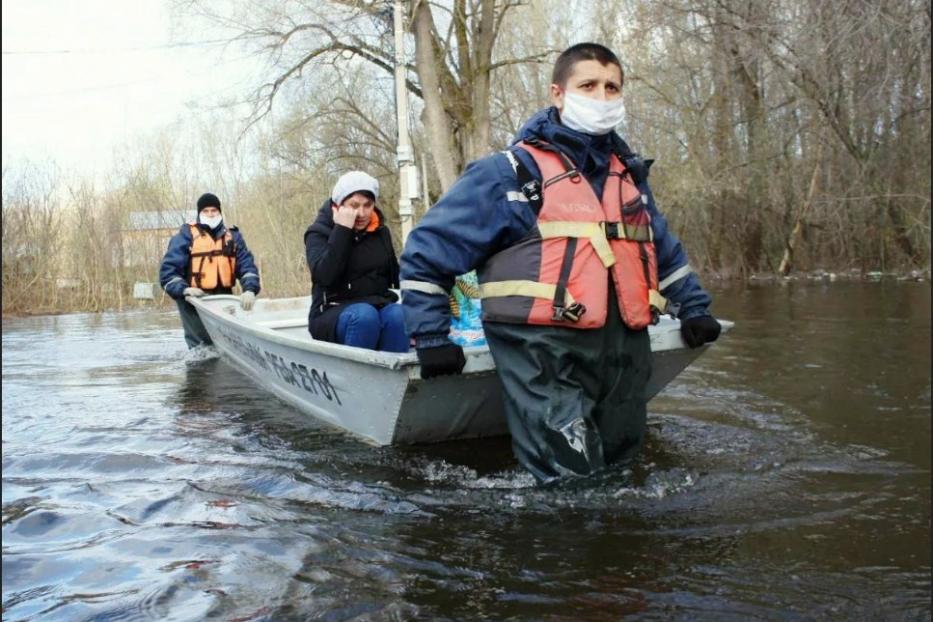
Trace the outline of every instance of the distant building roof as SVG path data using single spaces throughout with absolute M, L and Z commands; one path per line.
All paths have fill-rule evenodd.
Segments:
M 186 210 L 167 210 L 165 211 L 129 212 L 126 230 L 145 230 L 176 229 L 186 222 L 195 220 L 195 212 Z

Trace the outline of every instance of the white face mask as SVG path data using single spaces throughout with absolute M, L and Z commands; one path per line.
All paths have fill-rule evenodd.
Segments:
M 591 135 L 603 135 L 609 133 L 625 118 L 625 107 L 621 97 L 611 100 L 598 100 L 565 91 L 563 101 L 564 105 L 560 115 L 562 123 L 571 129 Z
M 211 229 L 215 229 L 223 220 L 222 214 L 220 214 L 212 218 L 208 218 L 202 215 L 199 215 L 199 221 L 203 224 L 207 226 Z

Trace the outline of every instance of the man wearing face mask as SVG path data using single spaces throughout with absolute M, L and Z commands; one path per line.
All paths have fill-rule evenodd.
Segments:
M 253 257 L 237 227 L 224 225 L 219 197 L 206 192 L 197 201 L 197 222 L 184 224 L 171 239 L 160 269 L 160 285 L 176 301 L 184 330 L 184 336 L 189 349 L 212 342 L 194 307 L 185 300 L 187 296 L 197 297 L 216 294 L 231 294 L 235 281 L 239 280 L 243 291 L 240 297 L 241 308 L 250 311 L 260 290 L 260 278 Z
M 461 348 L 448 340 L 449 318 L 447 295 L 455 276 L 477 268 L 481 286 L 484 331 L 504 389 L 504 404 L 516 459 L 542 483 L 570 475 L 583 475 L 635 457 L 646 431 L 646 390 L 651 361 L 647 326 L 666 313 L 680 318 L 683 340 L 693 349 L 718 338 L 720 326 L 707 310 L 711 301 L 689 266 L 685 252 L 656 207 L 647 180 L 651 160 L 643 161 L 614 130 L 623 118 L 621 63 L 612 51 L 597 43 L 583 43 L 568 48 L 556 60 L 550 90 L 551 106 L 527 120 L 510 149 L 472 162 L 451 189 L 431 208 L 410 235 L 401 258 L 401 285 L 408 329 L 415 341 L 423 377 L 461 373 L 465 361 Z

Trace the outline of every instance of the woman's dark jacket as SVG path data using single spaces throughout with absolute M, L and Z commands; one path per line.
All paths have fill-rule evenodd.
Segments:
M 306 257 L 312 280 L 312 301 L 309 316 L 309 330 L 313 338 L 336 343 L 336 325 L 339 314 L 348 304 L 367 303 L 379 307 L 398 301 L 398 296 L 389 288 L 399 288 L 399 267 L 392 244 L 390 231 L 385 225 L 384 215 L 377 208 L 375 212 L 379 220 L 379 226 L 372 232 L 354 230 L 334 223 L 331 202 L 329 198 L 321 208 L 315 222 L 309 226 L 304 235 Z

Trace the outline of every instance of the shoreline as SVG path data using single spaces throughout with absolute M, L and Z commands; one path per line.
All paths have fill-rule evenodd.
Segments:
M 813 271 L 793 273 L 787 276 L 781 276 L 771 273 L 754 273 L 744 278 L 724 276 L 720 274 L 711 273 L 701 276 L 703 282 L 721 285 L 733 283 L 760 284 L 782 284 L 790 282 L 837 282 L 841 283 L 862 282 L 869 283 L 886 281 L 915 282 L 931 281 L 931 269 L 902 272 L 863 271 L 855 269 L 839 271 L 818 269 Z M 76 313 L 102 313 L 160 309 L 169 310 L 174 306 L 163 302 L 150 303 L 140 302 L 133 305 L 126 305 L 121 309 L 112 306 L 102 310 L 70 309 L 60 310 L 12 311 L 0 310 L 0 320 L 44 316 L 52 316 Z

